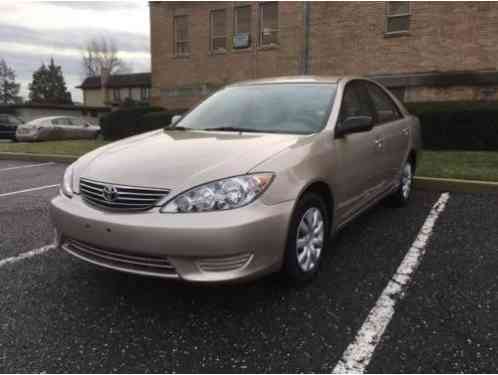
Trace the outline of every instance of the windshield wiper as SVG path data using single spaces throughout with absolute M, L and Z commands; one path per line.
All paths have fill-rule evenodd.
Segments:
M 166 131 L 174 130 L 177 130 L 182 131 L 191 130 L 191 128 L 189 128 L 181 126 L 166 126 L 162 129 Z
M 206 128 L 200 130 L 207 131 L 227 131 L 246 132 L 261 132 L 258 130 L 247 128 L 238 127 L 228 126 L 219 126 L 221 127 Z

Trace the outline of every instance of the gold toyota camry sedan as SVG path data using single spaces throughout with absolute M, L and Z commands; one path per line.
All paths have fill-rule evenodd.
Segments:
M 317 275 L 324 252 L 334 250 L 328 243 L 332 234 L 384 197 L 400 207 L 409 199 L 420 144 L 419 123 L 390 92 L 374 81 L 351 77 L 315 77 L 307 76 L 269 79 L 237 83 L 217 91 L 181 118 L 174 118 L 170 126 L 112 143 L 86 154 L 66 169 L 59 195 L 51 201 L 51 213 L 57 232 L 57 246 L 76 257 L 102 267 L 136 274 L 196 282 L 224 282 L 251 278 L 279 270 L 296 282 L 305 282 Z

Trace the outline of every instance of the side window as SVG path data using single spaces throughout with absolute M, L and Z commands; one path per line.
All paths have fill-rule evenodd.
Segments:
M 345 119 L 349 117 L 360 116 L 368 116 L 373 117 L 370 107 L 367 100 L 363 86 L 358 84 L 357 82 L 352 82 L 347 85 L 344 92 L 339 120 L 341 122 Z
M 56 118 L 58 119 L 53 119 L 52 122 L 53 125 L 68 125 L 68 123 L 67 118 Z
M 377 86 L 371 83 L 367 83 L 367 89 L 375 109 L 377 120 L 377 122 L 381 124 L 399 119 L 401 116 L 397 107 L 389 96 L 381 89 Z

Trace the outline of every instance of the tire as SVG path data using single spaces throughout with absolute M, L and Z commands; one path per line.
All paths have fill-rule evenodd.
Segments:
M 327 248 L 329 240 L 329 230 L 330 232 L 329 217 L 325 203 L 319 194 L 312 193 L 307 193 L 298 202 L 292 216 L 287 239 L 284 262 L 283 272 L 288 280 L 295 284 L 303 284 L 312 280 L 316 275 L 319 269 L 324 252 Z M 312 232 L 308 231 L 308 235 L 305 235 L 306 230 L 311 225 L 314 229 Z
M 388 202 L 390 206 L 397 207 L 401 207 L 405 205 L 409 200 L 411 193 L 413 182 L 413 162 L 409 160 L 405 162 L 402 168 L 398 189 L 388 197 Z

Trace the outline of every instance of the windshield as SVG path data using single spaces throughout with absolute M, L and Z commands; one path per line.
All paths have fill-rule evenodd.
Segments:
M 192 129 L 286 133 L 308 134 L 319 132 L 324 127 L 331 103 L 335 96 L 336 84 L 263 84 L 259 85 L 236 86 L 223 89 L 208 98 L 180 121 L 179 126 Z

